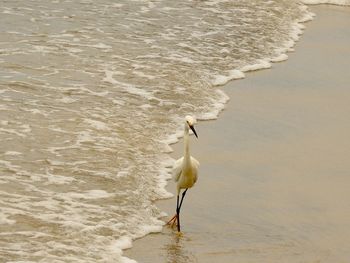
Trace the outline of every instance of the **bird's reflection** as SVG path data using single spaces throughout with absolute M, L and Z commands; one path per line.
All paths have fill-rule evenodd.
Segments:
M 186 249 L 186 244 L 189 245 L 189 240 L 186 236 L 182 234 L 175 233 L 170 235 L 169 236 L 169 242 L 164 247 L 165 250 L 167 255 L 166 257 L 168 263 L 179 263 L 198 262 L 193 254 L 193 253 Z

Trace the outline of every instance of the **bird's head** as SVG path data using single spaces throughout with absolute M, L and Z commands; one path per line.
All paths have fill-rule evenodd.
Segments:
M 190 116 L 186 116 L 185 118 L 186 122 L 189 127 L 193 132 L 196 137 L 198 138 L 198 136 L 195 129 L 194 128 L 194 124 L 196 123 L 196 119 L 194 117 Z

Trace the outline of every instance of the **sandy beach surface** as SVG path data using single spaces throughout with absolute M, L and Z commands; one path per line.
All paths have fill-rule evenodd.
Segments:
M 125 251 L 124 255 L 141 263 L 156 262 L 184 263 L 189 262 L 327 262 L 350 262 L 350 76 L 350 8 L 326 5 L 309 7 L 317 15 L 313 21 L 307 23 L 305 32 L 287 61 L 274 64 L 271 69 L 248 73 L 245 79 L 229 83 L 224 89 L 231 99 L 217 121 L 199 122 L 196 128 L 200 139 L 191 138 L 192 155 L 201 162 L 200 176 L 196 186 L 188 191 L 182 210 L 182 236 L 177 235 L 176 231 L 165 227 L 162 233 L 153 234 L 135 241 L 132 249 Z M 158 207 L 172 216 L 175 211 L 176 199 L 157 201 Z M 174 148 L 173 158 L 179 158 L 183 153 L 182 139 Z M 175 183 L 169 180 L 168 191 L 175 193 Z

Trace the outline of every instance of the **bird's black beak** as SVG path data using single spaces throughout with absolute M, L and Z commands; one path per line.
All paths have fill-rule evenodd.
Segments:
M 189 128 L 190 126 L 190 128 L 193 132 L 196 137 L 197 139 L 198 137 L 198 136 L 194 128 L 195 127 L 190 125 Z

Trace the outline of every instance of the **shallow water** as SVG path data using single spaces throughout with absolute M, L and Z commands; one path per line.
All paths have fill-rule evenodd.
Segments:
M 311 18 L 304 6 L 292 1 L 141 1 L 60 1 L 5 1 L 0 8 L 0 77 L 0 142 L 0 261 L 69 262 L 118 262 L 122 260 L 120 248 L 130 247 L 130 239 L 161 229 L 162 222 L 156 219 L 162 214 L 151 202 L 169 196 L 164 187 L 172 161 L 167 154 L 170 150 L 168 143 L 175 142 L 181 134 L 183 116 L 190 113 L 201 119 L 214 119 L 229 98 L 218 87 L 231 79 L 245 77 L 242 72 L 271 66 L 269 62 L 286 59 L 286 51 L 291 49 L 303 27 L 296 22 Z
M 143 263 L 184 262 L 238 262 L 292 262 L 348 262 L 350 257 L 350 212 L 348 187 L 350 180 L 347 172 L 350 168 L 348 160 L 350 156 L 350 124 L 347 120 L 350 113 L 349 100 L 349 78 L 344 78 L 349 67 L 350 17 L 350 8 L 325 5 L 311 8 L 316 12 L 315 21 L 308 23 L 306 33 L 287 62 L 274 65 L 273 69 L 248 74 L 246 80 L 232 82 L 224 88 L 232 100 L 216 122 L 203 122 L 198 126 L 199 140 L 192 139 L 191 152 L 201 163 L 200 175 L 197 185 L 187 193 L 182 213 L 182 227 L 183 235 L 179 236 L 166 226 L 161 233 L 148 236 L 134 243 L 133 249 L 125 251 L 126 255 Z M 174 213 L 175 199 L 157 201 L 159 207 L 170 214 Z M 183 143 L 174 144 L 174 156 L 179 156 L 183 150 Z M 170 181 L 168 188 L 174 191 L 177 187 Z

